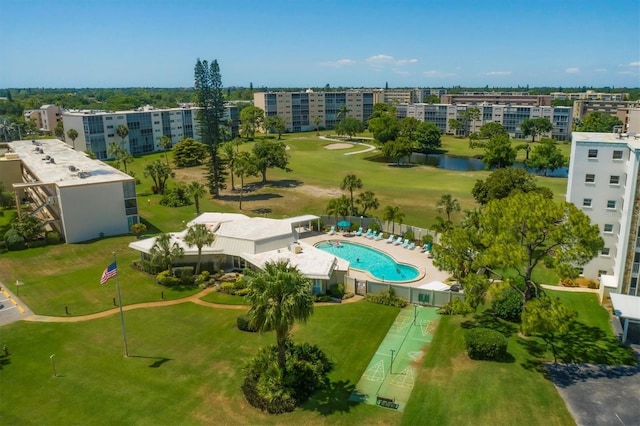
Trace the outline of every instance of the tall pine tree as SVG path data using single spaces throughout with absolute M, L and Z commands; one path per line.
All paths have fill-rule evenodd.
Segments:
M 209 150 L 210 158 L 207 177 L 207 184 L 210 194 L 217 198 L 220 190 L 225 188 L 226 165 L 219 155 L 219 146 L 222 141 L 220 129 L 221 122 L 224 112 L 224 98 L 220 70 L 217 60 L 213 60 L 210 65 L 206 60 L 202 61 L 198 58 L 194 71 L 196 105 L 200 108 L 198 112 L 199 132 L 202 142 L 206 144 Z

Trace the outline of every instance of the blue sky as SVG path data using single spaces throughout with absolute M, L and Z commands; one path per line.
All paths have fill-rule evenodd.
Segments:
M 157 1 L 145 0 L 0 0 L 0 87 L 192 87 L 195 59 L 219 60 L 224 86 L 287 87 L 347 86 L 352 87 L 407 87 L 450 87 L 456 85 L 477 87 L 532 86 L 587 86 L 640 87 L 640 2 L 636 0 L 413 0 L 299 0 Z

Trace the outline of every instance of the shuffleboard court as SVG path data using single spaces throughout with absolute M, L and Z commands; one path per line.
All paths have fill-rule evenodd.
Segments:
M 437 323 L 438 316 L 436 308 L 416 307 L 405 308 L 399 313 L 387 334 L 376 351 L 352 394 L 349 399 L 353 401 L 362 402 L 402 411 L 410 397 L 425 351 L 426 345 L 430 342 Z

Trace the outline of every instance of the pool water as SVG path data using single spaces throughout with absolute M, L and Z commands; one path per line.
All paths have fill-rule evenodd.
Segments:
M 413 280 L 419 277 L 420 273 L 417 268 L 406 264 L 397 263 L 393 258 L 378 250 L 362 245 L 343 241 L 337 242 L 330 241 L 317 244 L 315 247 L 321 250 L 325 251 L 350 262 L 350 267 L 361 270 L 367 271 L 374 277 L 384 282 L 391 281 L 408 281 Z

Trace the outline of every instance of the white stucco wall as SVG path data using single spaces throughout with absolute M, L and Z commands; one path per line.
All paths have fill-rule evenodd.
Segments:
M 122 181 L 117 182 L 91 185 L 73 186 L 58 188 L 58 197 L 61 213 L 65 227 L 65 240 L 69 243 L 80 242 L 100 237 L 100 232 L 107 236 L 120 235 L 130 232 L 125 211 L 123 188 Z

